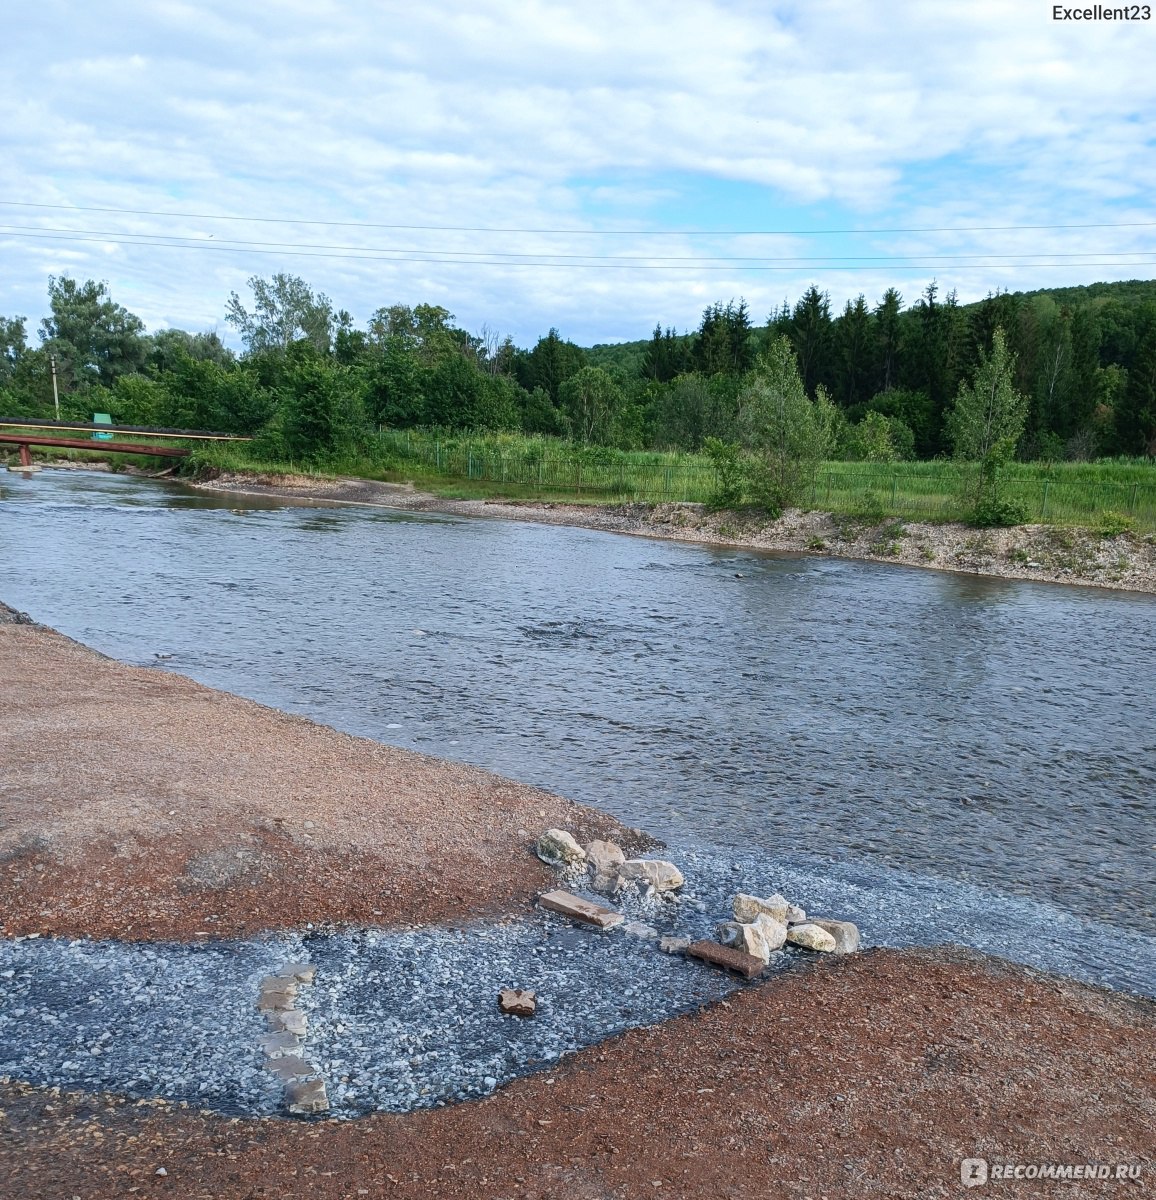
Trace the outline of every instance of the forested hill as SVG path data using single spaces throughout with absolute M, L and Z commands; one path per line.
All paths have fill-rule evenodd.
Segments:
M 972 381 L 1002 327 L 1013 362 L 1014 388 L 1026 399 L 1028 418 L 1016 452 L 1024 459 L 1081 459 L 1118 454 L 1156 456 L 1156 281 L 1135 281 L 1016 293 L 997 292 L 966 306 L 931 284 L 913 298 L 891 288 L 869 302 L 863 295 L 832 313 L 828 295 L 815 286 L 767 318 L 753 318 L 744 300 L 710 304 L 693 332 L 658 328 L 645 341 L 581 348 L 552 328 L 527 349 L 494 335 L 469 333 L 442 306 L 393 304 L 377 309 L 363 327 L 298 277 L 251 278 L 249 297 L 231 296 L 222 313 L 245 347 L 238 355 L 215 334 L 164 329 L 149 333 L 139 318 L 112 299 L 105 284 L 62 277 L 49 280 L 48 313 L 33 335 L 24 316 L 0 318 L 0 415 L 52 416 L 51 360 L 55 360 L 64 416 L 109 412 L 117 423 L 258 433 L 268 455 L 323 463 L 377 427 L 544 433 L 599 447 L 701 449 L 707 438 L 742 441 L 744 401 L 762 355 L 785 338 L 809 397 L 825 392 L 834 403 L 837 453 L 846 458 L 932 457 L 953 452 L 947 419 L 960 389 Z
M 1102 305 L 1105 301 L 1114 300 L 1130 305 L 1156 301 L 1156 280 L 1131 280 L 1009 293 L 1014 298 L 1021 301 L 1042 297 L 1051 298 L 1057 305 L 1075 307 L 1090 304 Z M 651 336 L 637 340 L 609 343 L 598 343 L 585 349 L 588 361 L 593 365 L 606 368 L 617 367 L 628 373 L 641 371 Z M 982 300 L 959 306 L 965 315 L 980 305 Z M 693 330 L 680 335 L 688 341 L 695 336 Z

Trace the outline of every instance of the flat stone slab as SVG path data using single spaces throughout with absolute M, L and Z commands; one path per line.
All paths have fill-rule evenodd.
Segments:
M 542 894 L 537 901 L 543 908 L 578 921 L 593 925 L 601 929 L 609 929 L 623 923 L 625 919 L 622 914 L 605 907 L 582 899 L 561 889 Z
M 285 1031 L 280 1031 L 265 1035 L 259 1039 L 259 1044 L 269 1059 L 275 1059 L 286 1055 L 298 1053 L 302 1047 L 302 1038 L 296 1035 Z
M 271 978 L 308 985 L 314 981 L 317 970 L 316 964 L 308 962 L 298 962 L 287 964 L 277 970 Z
M 296 982 L 275 976 L 269 976 L 262 980 L 257 1005 L 259 1011 L 287 1010 L 292 1009 L 296 999 L 297 987 Z
M 266 1017 L 269 1028 L 273 1033 L 283 1032 L 303 1037 L 306 1033 L 308 1021 L 306 1013 L 290 1008 L 283 1010 L 271 1010 L 266 1013 Z
M 755 978 L 762 974 L 765 968 L 764 961 L 743 951 L 723 946 L 710 940 L 702 940 L 691 943 L 685 950 L 685 955 L 736 973 L 747 979 Z
M 320 1074 L 315 1066 L 299 1055 L 285 1055 L 275 1058 L 271 1057 L 267 1058 L 265 1064 L 266 1069 L 281 1079 L 287 1081 L 298 1079 L 304 1079 Z
M 307 1115 L 328 1112 L 329 1106 L 324 1080 L 320 1079 L 290 1081 L 285 1088 L 285 1100 L 290 1114 Z

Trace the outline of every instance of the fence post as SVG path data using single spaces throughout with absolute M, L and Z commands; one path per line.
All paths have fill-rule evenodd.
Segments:
M 897 475 L 893 474 L 892 478 L 891 501 L 893 512 L 897 505 Z
M 1047 506 L 1051 479 L 1045 479 L 1041 510 L 1041 522 L 1047 519 Z
M 440 441 L 435 441 L 435 469 L 440 473 L 441 468 L 440 453 Z
M 1139 483 L 1138 481 L 1133 483 L 1132 493 L 1129 503 L 1129 515 L 1134 515 L 1136 507 Z
M 579 496 L 581 492 L 581 462 L 580 460 L 576 462 L 576 489 Z
M 468 470 L 467 477 L 473 479 L 473 465 L 472 444 L 468 444 L 467 449 L 467 458 Z

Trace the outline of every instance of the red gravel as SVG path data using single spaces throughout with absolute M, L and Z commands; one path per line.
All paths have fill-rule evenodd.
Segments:
M 197 684 L 181 676 L 117 664 L 49 630 L 0 623 L 0 763 L 0 935 L 33 933 L 137 939 L 235 935 L 316 924 L 422 923 L 503 910 L 528 901 L 554 878 L 528 851 L 534 836 L 548 825 L 566 826 L 581 835 L 640 841 L 607 816 L 486 772 L 370 742 Z

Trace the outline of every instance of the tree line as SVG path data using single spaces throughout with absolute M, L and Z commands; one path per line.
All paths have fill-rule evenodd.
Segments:
M 33 336 L 24 317 L 0 319 L 0 415 L 45 417 L 52 414 L 51 358 L 56 362 L 63 416 L 78 419 L 108 411 L 115 422 L 256 434 L 269 457 L 323 462 L 377 427 L 505 430 L 560 436 L 587 445 L 696 451 L 743 443 L 753 397 L 769 372 L 783 378 L 788 353 L 803 396 L 823 413 L 825 453 L 840 458 L 882 460 L 935 457 L 959 450 L 951 422 L 958 400 L 998 351 L 1015 395 L 1023 399 L 1023 421 L 1011 452 L 1028 459 L 1088 459 L 1103 455 L 1156 455 L 1156 283 L 1110 284 L 1033 294 L 998 292 L 965 307 L 930 283 L 909 307 L 893 287 L 871 306 L 862 294 L 833 315 L 828 296 L 816 286 L 756 324 L 743 300 L 709 305 L 695 331 L 656 327 L 649 341 L 583 349 L 551 329 L 528 349 L 486 328 L 471 334 L 445 308 L 426 304 L 380 307 L 362 327 L 297 276 L 251 278 L 246 298 L 232 293 L 223 315 L 245 348 L 235 354 L 215 332 L 146 331 L 141 319 L 113 300 L 105 283 L 53 276 L 48 287 L 48 313 Z

